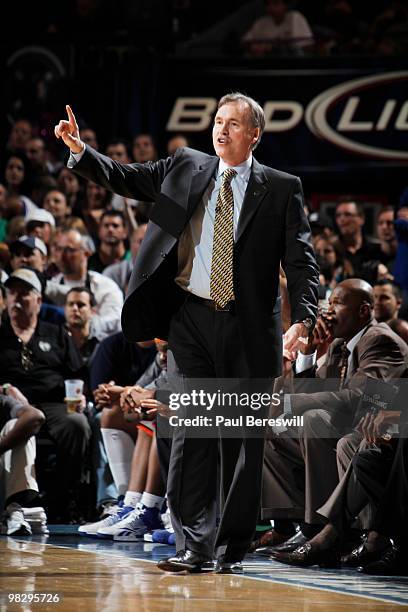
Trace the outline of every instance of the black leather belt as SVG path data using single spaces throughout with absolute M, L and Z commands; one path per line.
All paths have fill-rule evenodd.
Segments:
M 235 311 L 235 301 L 230 301 L 223 307 L 220 306 L 213 300 L 200 297 L 192 293 L 189 293 L 187 299 L 187 300 L 199 303 L 208 307 L 215 311 L 223 312 L 227 312 L 234 313 Z

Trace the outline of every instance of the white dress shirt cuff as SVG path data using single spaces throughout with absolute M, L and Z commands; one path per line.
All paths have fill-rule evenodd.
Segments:
M 73 153 L 71 150 L 67 165 L 68 168 L 72 168 L 80 161 L 83 156 L 85 152 L 86 147 L 84 146 L 83 150 L 79 153 Z
M 295 373 L 298 374 L 311 368 L 316 364 L 317 353 L 316 352 L 307 355 L 302 353 L 299 351 L 296 359 L 295 366 Z

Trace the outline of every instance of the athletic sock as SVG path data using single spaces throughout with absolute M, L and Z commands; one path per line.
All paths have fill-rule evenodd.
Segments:
M 125 432 L 117 429 L 101 428 L 101 432 L 106 451 L 111 472 L 119 495 L 125 495 L 129 484 L 132 460 L 134 449 L 134 443 L 131 437 Z

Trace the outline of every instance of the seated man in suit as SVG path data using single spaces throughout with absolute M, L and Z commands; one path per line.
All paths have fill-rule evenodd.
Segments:
M 336 444 L 355 424 L 355 414 L 367 376 L 387 380 L 403 377 L 407 371 L 408 353 L 405 343 L 383 323 L 378 324 L 373 317 L 373 297 L 371 285 L 358 279 L 349 279 L 339 284 L 331 295 L 328 315 L 330 322 L 319 319 L 315 330 L 297 358 L 295 366 L 295 381 L 297 388 L 307 392 L 290 395 L 290 412 L 295 415 L 303 415 L 303 427 L 291 437 L 271 435 L 266 444 L 262 504 L 262 517 L 275 520 L 275 532 L 271 533 L 270 543 L 273 548 L 266 547 L 258 551 L 268 555 L 274 551 L 291 552 L 321 530 L 322 517 L 316 512 L 330 496 L 339 481 L 336 460 Z M 315 354 L 318 344 L 332 339 L 324 365 L 316 371 Z M 352 439 L 346 438 L 351 458 L 361 442 L 361 434 L 352 434 Z M 292 521 L 301 522 L 301 530 L 283 544 L 275 545 L 289 534 Z
M 317 512 L 329 521 L 318 534 L 303 545 L 291 552 L 275 552 L 272 557 L 277 561 L 292 565 L 305 566 L 322 563 L 326 567 L 343 565 L 369 574 L 396 575 L 407 574 L 403 558 L 407 543 L 406 531 L 408 484 L 406 473 L 407 463 L 407 426 L 403 424 L 400 438 L 390 437 L 390 425 L 397 425 L 404 421 L 401 410 L 394 410 L 397 406 L 394 402 L 390 409 L 381 409 L 376 412 L 368 411 L 357 427 L 364 437 L 360 450 L 353 457 L 348 472 L 340 482 L 327 502 Z M 370 505 L 371 514 L 367 532 L 361 544 L 350 553 L 340 558 L 340 552 L 348 528 L 361 511 Z

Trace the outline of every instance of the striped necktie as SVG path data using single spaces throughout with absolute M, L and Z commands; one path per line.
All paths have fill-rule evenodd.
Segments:
M 233 177 L 237 174 L 233 168 L 227 168 L 223 174 L 223 178 L 216 205 L 216 212 L 215 216 L 210 283 L 210 297 L 222 308 L 229 302 L 234 299 L 233 284 L 233 251 L 234 239 L 233 232 L 234 202 L 231 181 Z

